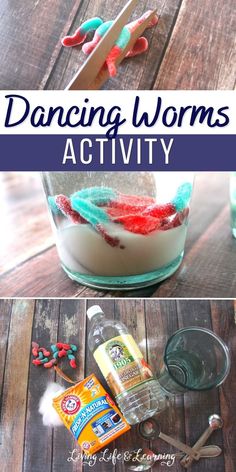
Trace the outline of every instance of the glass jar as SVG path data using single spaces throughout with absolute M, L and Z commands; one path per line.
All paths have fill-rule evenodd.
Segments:
M 231 219 L 231 227 L 234 238 L 236 238 L 236 172 L 232 172 L 230 175 L 230 199 Z
M 56 242 L 62 267 L 71 279 L 91 287 L 111 289 L 128 289 L 148 286 L 164 280 L 176 271 L 183 258 L 189 213 L 189 205 L 192 191 L 193 175 L 188 173 L 129 172 L 43 172 L 43 182 L 56 236 Z

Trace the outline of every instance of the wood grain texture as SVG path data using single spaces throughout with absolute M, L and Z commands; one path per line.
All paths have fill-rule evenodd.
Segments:
M 86 329 L 85 306 L 85 301 L 83 300 L 78 301 L 74 300 L 62 300 L 60 306 L 59 319 L 58 340 L 62 342 L 74 344 L 78 347 L 78 352 L 76 356 L 78 367 L 74 372 L 69 365 L 68 359 L 61 364 L 62 371 L 75 381 L 77 380 L 81 380 L 85 377 L 84 368 L 85 370 Z M 52 471 L 58 472 L 63 464 L 63 472 L 70 472 L 74 471 L 78 472 L 82 471 L 82 466 L 81 461 L 77 464 L 67 460 L 70 456 L 70 451 L 72 451 L 78 447 L 77 443 L 65 428 L 55 428 L 53 436 L 53 449 L 52 454 L 53 458 Z M 57 376 L 56 381 L 64 384 L 65 383 Z
M 33 301 L 15 300 L 12 304 L 7 300 L 0 302 L 0 307 L 8 320 L 10 328 L 2 347 L 7 354 L 5 358 L 5 373 L 3 381 L 2 426 L 0 449 L 1 459 L 1 470 L 10 472 L 55 471 L 79 472 L 93 470 L 88 465 L 78 462 L 67 462 L 71 448 L 79 449 L 69 432 L 64 428 L 53 429 L 43 426 L 41 418 L 38 413 L 39 400 L 48 382 L 55 379 L 54 371 L 34 367 L 31 363 L 31 338 L 48 347 L 51 342 L 62 340 L 74 342 L 79 345 L 78 361 L 79 367 L 75 374 L 79 378 L 94 372 L 106 388 L 106 384 L 88 348 L 88 333 L 91 325 L 86 321 L 86 307 L 98 302 L 93 300 L 39 300 Z M 223 455 L 214 459 L 205 459 L 193 465 L 196 472 L 234 472 L 236 464 L 236 425 L 234 408 L 236 387 L 235 378 L 236 327 L 233 301 L 177 300 L 121 300 L 103 299 L 99 302 L 107 317 L 124 321 L 138 343 L 146 358 L 155 370 L 159 370 L 165 344 L 169 336 L 179 327 L 192 325 L 210 328 L 224 339 L 228 345 L 232 356 L 232 368 L 229 376 L 221 388 L 204 393 L 189 392 L 173 399 L 168 409 L 158 417 L 163 432 L 193 445 L 206 427 L 208 415 L 214 412 L 220 413 L 224 420 L 224 430 L 214 433 L 208 443 L 218 445 L 223 448 Z M 111 453 L 117 446 L 118 452 L 150 445 L 141 441 L 137 433 L 137 428 L 133 427 L 131 431 L 110 446 Z M 97 462 L 95 472 L 124 472 L 125 467 L 119 460 L 116 466 L 109 463 Z M 150 446 L 156 452 L 174 453 L 174 449 L 161 440 L 155 440 Z M 24 362 L 15 361 L 15 349 L 22 351 Z M 11 373 L 13 358 L 16 364 L 15 376 Z M 63 360 L 63 369 L 73 375 L 72 369 L 68 369 Z M 180 472 L 181 466 L 176 462 L 173 470 Z M 56 379 L 65 386 L 64 381 Z M 163 467 L 163 471 L 170 469 Z
M 231 369 L 228 377 L 220 390 L 220 405 L 221 413 L 224 419 L 225 427 L 222 432 L 223 434 L 224 452 L 225 468 L 225 472 L 230 472 L 236 469 L 236 452 L 235 447 L 236 425 L 235 411 L 234 404 L 232 404 L 231 395 L 236 387 L 236 359 L 235 355 L 236 345 L 236 318 L 235 309 L 231 301 L 211 301 L 211 307 L 212 329 L 225 340 L 229 348 L 231 357 Z
M 17 472 L 22 470 L 24 444 L 24 439 L 25 419 L 27 403 L 27 389 L 29 366 L 29 356 L 34 310 L 34 300 L 29 301 L 13 302 L 7 348 L 4 381 L 2 393 L 2 416 L 1 420 L 2 434 L 2 441 L 0 446 L 1 462 L 1 470 L 4 472 L 11 470 Z M 15 449 L 17 444 L 17 451 Z
M 71 0 L 64 1 L 52 0 L 49 2 L 46 0 L 34 1 L 28 0 L 21 2 L 14 0 L 9 3 L 7 0 L 2 0 L 0 6 L 0 12 L 1 24 L 0 37 L 1 43 L 5 45 L 1 55 L 0 89 L 38 89 L 42 81 L 47 70 L 53 67 L 58 52 L 59 39 L 63 31 L 67 29 L 81 3 L 80 0 L 75 1 Z
M 131 20 L 140 16 L 148 9 L 156 8 L 158 13 L 161 17 L 160 21 L 156 27 L 149 30 L 143 34 L 148 38 L 150 46 L 148 52 L 135 58 L 125 60 L 120 66 L 118 74 L 115 78 L 108 81 L 103 88 L 108 89 L 151 89 L 156 77 L 164 52 L 169 35 L 174 23 L 181 1 L 177 0 L 168 1 L 164 0 L 160 0 L 149 2 L 142 0 L 139 3 Z M 65 88 L 84 61 L 85 57 L 80 46 L 69 50 L 64 48 L 60 54 L 53 70 L 47 81 L 46 88 L 51 89 L 63 89 Z M 123 0 L 113 3 L 108 0 L 102 0 L 93 2 L 83 2 L 81 7 L 74 19 L 73 24 L 68 33 L 71 34 L 85 19 L 95 16 L 99 16 L 106 21 L 115 18 L 125 3 Z
M 190 221 L 186 244 L 185 257 L 182 265 L 178 271 L 170 278 L 158 285 L 140 290 L 122 291 L 102 291 L 86 287 L 70 280 L 61 268 L 55 246 L 50 246 L 53 238 L 49 223 L 44 197 L 41 191 L 41 182 L 37 182 L 35 174 L 34 189 L 35 197 L 38 202 L 41 229 L 38 231 L 31 219 L 32 213 L 25 208 L 25 201 L 28 188 L 26 176 L 16 175 L 13 186 L 10 175 L 4 175 L 5 183 L 5 193 L 4 210 L 5 216 L 4 239 L 8 247 L 8 252 L 1 255 L 0 262 L 3 268 L 0 277 L 0 297 L 28 297 L 81 297 L 85 298 L 122 297 L 132 298 L 139 297 L 214 297 L 236 297 L 236 277 L 235 273 L 236 261 L 235 240 L 231 237 L 229 207 L 229 175 L 221 173 L 203 173 L 197 175 L 195 183 L 190 215 Z M 8 210 L 12 198 L 12 209 L 15 199 L 15 191 L 17 187 L 18 200 L 17 213 L 19 220 L 26 221 L 27 228 L 24 236 L 24 228 L 14 224 L 14 232 L 10 228 L 13 220 Z
M 3 386 L 4 377 L 5 371 L 6 360 L 8 341 L 11 316 L 12 300 L 0 300 L 0 423 L 1 425 L 2 408 Z M 0 445 L 1 443 L 2 428 L 0 426 Z
M 40 399 L 46 389 L 47 383 L 55 381 L 55 371 L 34 366 L 30 361 L 29 373 L 27 411 L 25 431 L 24 466 L 24 470 L 32 470 L 39 472 L 43 469 L 46 472 L 51 472 L 51 465 L 53 433 L 51 428 L 45 428 L 42 422 L 42 418 L 38 411 Z M 41 300 L 36 301 L 34 322 L 31 341 L 35 341 L 43 347 L 48 348 L 50 344 L 57 341 L 58 321 L 59 323 L 58 314 L 60 303 L 59 301 Z M 31 350 L 28 353 L 29 360 L 32 361 Z
M 176 301 L 168 301 L 162 300 L 158 302 L 153 300 L 145 300 L 146 327 L 146 331 L 148 350 L 148 362 L 153 366 L 154 372 L 158 375 L 163 364 L 163 354 L 165 345 L 168 339 L 169 333 L 175 332 L 178 328 L 178 322 Z M 184 421 L 184 400 L 182 396 L 177 396 L 171 399 L 168 408 L 160 414 L 159 419 L 160 425 L 162 432 L 180 440 L 184 442 L 186 441 Z M 170 446 L 160 439 L 151 442 L 151 448 L 154 452 L 163 454 L 167 452 L 176 453 L 176 449 Z M 180 464 L 176 462 L 175 467 L 176 472 L 180 472 L 182 468 Z
M 234 89 L 236 78 L 236 12 L 234 0 L 217 1 L 209 0 L 183 0 L 179 15 L 174 29 L 154 87 L 156 89 L 212 89 L 222 89 L 220 90 Z
M 212 413 L 220 414 L 219 391 L 216 389 L 205 392 L 189 392 L 184 397 L 185 422 L 186 436 L 190 445 L 194 445 L 197 440 L 208 426 L 208 418 Z M 177 308 L 179 324 L 179 328 L 190 326 L 203 327 L 212 330 L 211 309 L 209 300 L 198 300 L 198 302 L 191 300 L 182 300 L 177 302 Z M 210 472 L 215 470 L 216 465 L 216 461 L 212 459 L 206 459 L 194 465 L 195 472 Z M 210 438 L 208 443 L 218 444 L 221 448 L 223 444 L 222 431 L 215 431 L 213 437 Z M 217 458 L 217 466 L 220 470 L 224 470 L 224 460 L 223 455 Z M 204 410 L 204 414 L 200 414 L 199 409 L 199 404 Z
M 157 27 L 147 31 L 144 35 L 149 39 L 150 47 L 146 54 L 124 61 L 116 78 L 108 81 L 105 85 L 105 89 L 179 89 L 234 89 L 236 84 L 235 37 L 236 23 L 235 4 L 234 0 L 227 0 L 223 3 L 219 0 L 198 0 L 197 4 L 194 0 L 140 0 L 133 17 L 137 17 L 149 8 L 156 8 L 161 17 Z M 80 46 L 72 49 L 62 48 L 61 43 L 62 37 L 75 31 L 84 20 L 96 15 L 108 20 L 114 18 L 125 4 L 124 0 L 113 2 L 106 0 L 69 0 L 33 1 L 27 0 L 23 2 L 2 0 L 0 7 L 1 28 L 0 33 L 0 43 L 4 45 L 0 59 L 0 89 L 64 89 L 85 59 Z

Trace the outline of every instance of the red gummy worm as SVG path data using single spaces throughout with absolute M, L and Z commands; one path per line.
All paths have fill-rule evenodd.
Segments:
M 161 224 L 161 221 L 157 218 L 152 217 L 148 216 L 136 215 L 127 215 L 129 216 L 124 216 L 116 219 L 115 221 L 119 222 L 123 224 L 125 229 L 128 231 L 139 234 L 146 235 L 160 228 Z
M 44 367 L 47 368 L 52 368 L 56 363 L 57 362 L 56 359 L 53 359 L 51 360 L 47 363 L 44 364 Z
M 75 359 L 71 359 L 70 362 L 70 366 L 73 368 L 77 368 L 76 362 Z
M 39 346 L 36 342 L 32 342 L 32 353 L 34 357 L 38 357 Z
M 42 347 L 41 349 L 40 347 L 38 351 L 40 352 L 41 351 L 43 353 L 44 357 L 49 357 L 51 354 L 51 352 L 46 349 Z
M 146 11 L 141 17 L 128 24 L 127 26 L 130 32 L 134 32 L 146 19 L 152 12 L 151 10 Z M 159 19 L 159 18 L 156 14 L 150 21 L 147 27 L 147 28 L 151 28 L 157 24 Z
M 83 43 L 86 38 L 86 34 L 82 34 L 80 28 L 78 28 L 74 34 L 75 35 L 64 37 L 61 42 L 62 42 L 63 46 L 68 47 L 72 47 L 80 44 Z
M 34 357 L 38 357 L 38 349 L 37 348 L 33 348 L 32 351 L 32 353 Z
M 155 198 L 147 196 L 134 195 L 119 193 L 118 196 L 118 200 L 112 202 L 112 206 L 114 204 L 115 206 L 116 202 L 121 202 L 136 206 L 136 205 L 145 206 L 155 204 Z
M 115 63 L 116 61 L 119 57 L 122 52 L 122 49 L 117 45 L 115 45 L 112 49 L 108 56 L 106 60 L 106 62 L 108 69 L 110 77 L 115 77 L 115 76 L 117 72 L 116 64 Z
M 60 358 L 68 356 L 67 355 L 67 351 L 64 349 L 63 349 L 59 351 L 58 356 Z
M 176 227 L 182 225 L 185 220 L 188 216 L 189 212 L 189 208 L 187 208 L 181 212 L 177 213 L 175 217 L 172 222 L 173 227 Z
M 67 197 L 63 195 L 57 195 L 55 198 L 55 200 L 56 204 L 63 214 L 72 220 L 72 222 L 76 224 L 81 223 L 86 223 L 86 220 L 80 216 L 80 214 L 72 209 L 70 199 Z
M 71 346 L 69 344 L 61 343 L 56 343 L 56 347 L 60 349 L 69 350 L 71 349 Z
M 125 57 L 128 58 L 134 57 L 147 51 L 148 47 L 148 41 L 145 37 L 141 37 L 139 38 L 138 38 L 132 49 L 127 53 Z
M 91 54 L 91 53 L 95 48 L 101 39 L 102 39 L 100 35 L 96 32 L 95 31 L 94 37 L 92 41 L 87 43 L 83 45 L 82 49 L 85 54 L 87 55 Z
M 105 229 L 101 224 L 97 224 L 96 227 L 99 233 L 100 233 L 103 238 L 110 246 L 115 247 L 119 246 L 120 242 L 119 238 L 110 236 Z
M 145 215 L 151 216 L 157 218 L 165 218 L 173 215 L 176 213 L 176 209 L 174 205 L 171 203 L 161 205 L 155 204 L 146 208 L 143 213 Z
M 33 364 L 37 366 L 42 365 L 42 361 L 40 360 L 34 359 L 32 362 Z
M 127 204 L 120 203 L 116 205 L 111 207 L 108 207 L 107 210 L 107 214 L 112 218 L 117 218 L 120 216 L 134 215 L 139 214 L 141 214 L 149 207 L 145 206 L 135 206 Z

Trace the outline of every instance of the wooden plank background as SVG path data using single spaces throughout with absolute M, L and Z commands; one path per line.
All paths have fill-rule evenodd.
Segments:
M 0 312 L 5 321 L 0 323 L 0 355 L 1 363 L 0 378 L 2 427 L 0 444 L 1 472 L 39 472 L 43 471 L 68 472 L 82 472 L 81 462 L 66 461 L 76 444 L 69 432 L 64 428 L 53 429 L 43 426 L 38 410 L 39 400 L 48 382 L 56 378 L 53 371 L 34 367 L 31 363 L 30 344 L 33 339 L 46 347 L 57 340 L 75 343 L 79 346 L 78 361 L 79 367 L 75 374 L 69 367 L 64 370 L 79 380 L 93 371 L 101 380 L 101 375 L 87 345 L 89 326 L 86 321 L 86 308 L 95 302 L 91 300 L 13 300 L 0 300 Z M 213 330 L 226 341 L 230 349 L 233 360 L 230 375 L 220 389 L 199 393 L 190 392 L 172 400 L 169 408 L 159 416 L 163 432 L 180 439 L 191 445 L 195 442 L 206 427 L 208 415 L 220 412 L 225 422 L 223 430 L 214 433 L 208 442 L 223 447 L 224 454 L 218 458 L 202 460 L 191 469 L 197 472 L 233 472 L 236 468 L 236 415 L 234 406 L 236 390 L 236 366 L 235 362 L 236 344 L 236 321 L 233 301 L 181 300 L 113 300 L 103 299 L 98 301 L 108 317 L 123 321 L 129 328 L 154 371 L 158 371 L 163 350 L 168 337 L 178 328 L 192 325 L 206 327 Z M 143 445 L 137 435 L 136 426 L 131 431 L 109 447 L 111 452 L 116 446 L 119 451 L 133 449 Z M 119 461 L 114 467 L 111 463 L 99 463 L 94 470 L 101 472 L 122 472 L 126 469 Z M 159 452 L 175 452 L 172 448 L 159 439 L 149 446 Z M 180 472 L 181 467 L 177 461 L 173 470 Z M 87 465 L 83 465 L 83 470 L 87 472 L 92 469 Z M 170 468 L 162 466 L 163 472 Z M 65 384 L 63 380 L 57 379 L 59 383 Z
M 231 234 L 230 224 L 229 187 L 229 175 L 225 173 L 203 173 L 197 175 L 194 190 L 184 262 L 178 271 L 170 278 L 158 285 L 141 290 L 123 292 L 119 291 L 112 292 L 93 290 L 71 281 L 60 267 L 58 255 L 55 247 L 44 196 L 38 174 L 18 173 L 0 173 L 0 181 L 2 192 L 2 199 L 3 215 L 2 219 L 3 229 L 0 236 L 0 297 L 88 297 L 136 297 L 209 298 L 213 297 L 221 298 L 236 297 L 236 243 Z
M 145 55 L 124 61 L 116 78 L 107 82 L 105 89 L 234 89 L 236 82 L 236 45 L 235 41 L 236 21 L 235 0 L 181 0 L 140 0 L 132 18 L 136 18 L 150 8 L 156 8 L 160 18 L 157 27 L 144 33 L 150 42 L 150 49 Z M 64 89 L 85 59 L 80 46 L 69 50 L 61 47 L 61 39 L 64 35 L 74 32 L 84 20 L 94 16 L 101 16 L 105 21 L 114 18 L 124 5 L 125 0 L 114 2 L 107 0 L 49 0 L 40 0 L 19 2 L 18 0 L 2 0 L 0 4 L 0 39 L 2 46 L 0 57 L 0 89 Z

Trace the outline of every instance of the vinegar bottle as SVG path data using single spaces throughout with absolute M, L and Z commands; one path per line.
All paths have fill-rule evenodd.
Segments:
M 146 419 L 166 408 L 167 404 L 166 399 L 157 380 L 155 379 L 150 367 L 145 361 L 135 341 L 123 323 L 112 319 L 106 319 L 102 309 L 98 306 L 93 306 L 87 310 L 87 315 L 92 324 L 89 334 L 88 341 L 89 348 L 93 355 L 102 373 L 114 396 L 119 407 L 129 424 L 133 425 Z

